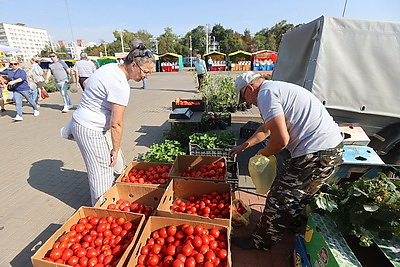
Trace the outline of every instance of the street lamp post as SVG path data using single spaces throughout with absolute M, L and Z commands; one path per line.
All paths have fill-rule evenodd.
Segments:
M 190 57 L 190 67 L 192 67 L 192 38 L 193 37 L 189 36 L 189 43 Z
M 124 48 L 123 37 L 123 33 L 121 29 L 120 34 L 121 42 L 122 52 L 124 55 Z

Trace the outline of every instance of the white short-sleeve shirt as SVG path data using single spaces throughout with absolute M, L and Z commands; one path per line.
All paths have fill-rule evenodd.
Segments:
M 110 129 L 110 125 L 112 106 L 113 103 L 125 106 L 128 104 L 130 95 L 130 87 L 125 74 L 119 67 L 117 63 L 110 63 L 103 66 L 93 73 L 87 83 L 79 105 L 76 111 L 74 112 L 73 117 L 78 123 L 90 129 L 104 131 Z
M 294 84 L 278 81 L 266 81 L 261 85 L 257 100 L 258 108 L 265 123 L 279 115 L 284 113 L 286 124 L 290 137 L 287 147 L 293 158 L 327 149 L 336 147 L 343 139 L 339 127 L 319 100 L 310 92 L 304 88 Z

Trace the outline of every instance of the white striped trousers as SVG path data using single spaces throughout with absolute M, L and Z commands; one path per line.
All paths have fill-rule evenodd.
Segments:
M 110 154 L 111 148 L 107 140 L 106 132 L 89 129 L 81 125 L 74 120 L 72 121 L 72 133 L 77 144 L 80 150 L 86 166 L 88 177 L 92 206 L 94 206 L 99 198 L 113 185 L 114 178 L 113 167 L 108 167 L 111 162 Z

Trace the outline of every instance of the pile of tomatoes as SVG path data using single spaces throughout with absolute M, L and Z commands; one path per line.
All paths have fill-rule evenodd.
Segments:
M 193 226 L 186 224 L 179 227 L 173 225 L 153 231 L 145 246 L 141 247 L 141 254 L 138 258 L 138 263 L 136 267 L 152 266 L 169 267 L 193 267 L 197 266 L 210 267 L 224 267 L 228 266 L 228 254 L 227 235 L 225 231 L 214 228 L 208 229 L 204 228 L 200 225 Z
M 147 219 L 151 214 L 153 210 L 153 208 L 149 206 L 145 206 L 136 202 L 131 202 L 127 200 L 118 199 L 115 204 L 113 203 L 109 204 L 106 209 L 117 210 L 118 210 L 137 213 L 144 214 Z
M 168 181 L 170 167 L 166 165 L 158 165 L 155 167 L 151 167 L 147 170 L 141 170 L 134 168 L 132 168 L 128 175 L 122 177 L 121 182 L 133 183 L 148 184 L 166 184 Z
M 172 211 L 208 217 L 212 219 L 217 218 L 230 218 L 231 205 L 230 202 L 230 194 L 225 192 L 220 194 L 214 190 L 211 194 L 203 194 L 201 198 L 197 198 L 193 196 L 190 196 L 188 202 L 181 199 L 176 199 L 174 203 L 171 207 Z
M 126 220 L 122 217 L 114 218 L 113 216 L 103 217 L 88 216 L 80 219 L 77 224 L 71 226 L 70 231 L 60 237 L 58 242 L 55 242 L 52 249 L 46 254 L 43 260 L 74 266 L 116 266 L 119 260 L 131 242 L 138 227 L 138 225 Z
M 200 165 L 200 169 L 199 170 L 195 170 L 192 168 L 188 168 L 180 175 L 183 177 L 188 177 L 199 178 L 215 180 L 223 180 L 225 179 L 226 171 L 225 163 L 221 161 L 220 162 L 209 164 L 204 164 Z
M 197 101 L 190 101 L 182 100 L 177 102 L 176 101 L 176 105 L 182 106 L 191 105 L 201 105 L 201 102 Z

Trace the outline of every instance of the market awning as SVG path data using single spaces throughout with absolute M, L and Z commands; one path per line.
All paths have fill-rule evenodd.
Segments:
M 221 55 L 226 56 L 226 54 L 216 51 L 211 51 L 213 52 L 210 52 L 206 54 L 202 55 L 205 57 L 213 54 L 217 54 Z
M 159 56 L 160 57 L 169 56 L 178 57 L 178 58 L 183 56 L 175 53 L 165 53 Z
M 9 47 L 11 46 L 0 45 L 0 51 L 8 53 L 6 52 L 19 52 L 20 50 L 19 48 Z
M 240 50 L 229 54 L 227 55 L 229 56 L 233 56 L 239 54 L 243 54 L 251 56 L 252 54 L 252 53 Z

